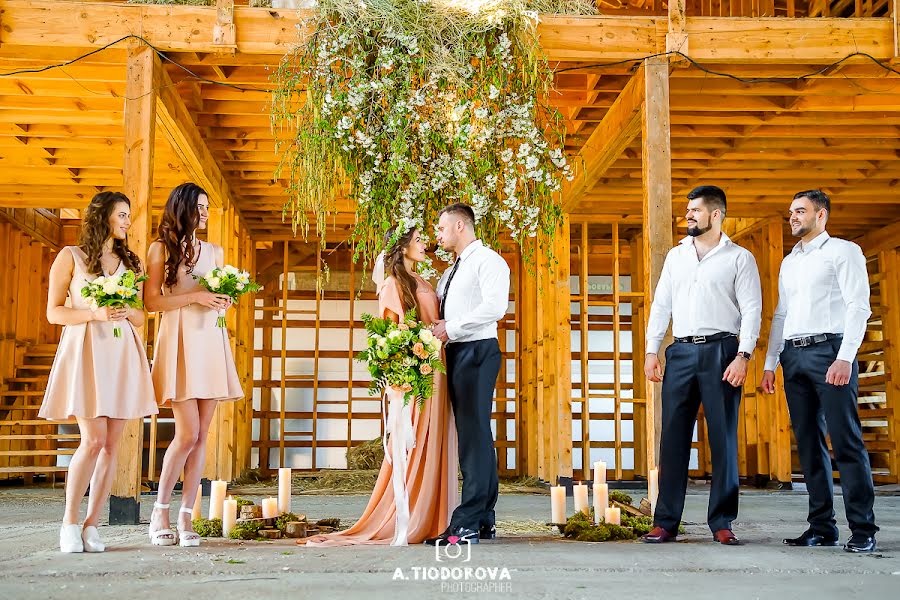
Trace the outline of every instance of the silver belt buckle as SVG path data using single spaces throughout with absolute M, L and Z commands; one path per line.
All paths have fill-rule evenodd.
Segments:
M 705 335 L 702 335 L 698 336 L 692 336 L 691 340 L 693 344 L 699 344 L 706 343 L 706 337 Z
M 792 345 L 795 347 L 805 347 L 810 345 L 810 337 L 802 337 L 804 338 L 799 338 L 792 340 Z

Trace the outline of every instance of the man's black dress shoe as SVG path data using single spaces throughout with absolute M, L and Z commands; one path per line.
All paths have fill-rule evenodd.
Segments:
M 876 551 L 876 542 L 874 537 L 861 534 L 853 534 L 848 542 L 844 546 L 844 551 L 855 553 L 870 553 Z
M 439 544 L 443 545 L 448 544 L 466 543 L 473 544 L 479 543 L 479 532 L 475 530 L 470 529 L 459 526 L 455 528 L 449 528 L 435 538 L 427 538 L 424 542 L 424 544 L 433 546 Z
M 783 539 L 783 543 L 790 546 L 801 547 L 824 546 L 834 546 L 838 545 L 838 538 L 824 535 L 818 534 L 810 530 L 807 530 L 797 538 Z
M 482 525 L 479 530 L 479 540 L 491 540 L 496 539 L 496 529 L 494 525 Z

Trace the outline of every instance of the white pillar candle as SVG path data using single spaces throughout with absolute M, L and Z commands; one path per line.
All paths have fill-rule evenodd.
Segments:
M 278 510 L 280 514 L 291 513 L 291 468 L 278 468 Z
M 595 521 L 598 523 L 604 520 L 606 515 L 605 511 L 609 506 L 609 499 L 608 484 L 593 484 L 593 491 L 594 509 Z
M 262 500 L 262 508 L 263 518 L 267 519 L 274 518 L 278 517 L 278 498 L 266 498 Z
M 229 496 L 223 503 L 223 512 L 222 523 L 223 537 L 228 538 L 236 522 L 237 516 L 237 500 L 233 499 Z
M 610 507 L 605 510 L 605 519 L 608 524 L 621 525 L 621 510 L 617 507 Z
M 655 516 L 655 509 L 658 496 L 658 469 L 652 469 L 649 471 L 648 482 L 648 499 L 651 505 L 651 517 Z
M 555 524 L 565 523 L 566 519 L 566 492 L 564 486 L 551 486 L 551 522 Z
M 607 466 L 604 461 L 595 461 L 594 464 L 594 477 L 593 484 L 606 484 L 606 472 Z
M 588 489 L 586 484 L 579 483 L 573 486 L 573 491 L 574 505 L 576 512 L 582 512 L 589 515 Z
M 202 495 L 202 484 L 198 486 L 197 492 L 193 506 L 192 511 L 192 520 L 198 519 L 202 517 L 201 509 Z
M 211 483 L 211 490 L 209 508 L 209 519 L 222 518 L 223 504 L 225 499 L 227 488 L 227 481 L 216 480 Z

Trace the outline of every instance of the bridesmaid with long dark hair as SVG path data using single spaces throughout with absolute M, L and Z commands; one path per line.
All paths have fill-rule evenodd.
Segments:
M 218 401 L 233 401 L 244 397 L 237 373 L 226 329 L 216 325 L 220 312 L 230 308 L 231 300 L 227 295 L 211 293 L 200 286 L 193 277 L 201 277 L 214 268 L 224 266 L 224 252 L 220 246 L 199 240 L 196 235 L 197 229 L 205 229 L 209 215 L 209 199 L 205 191 L 194 183 L 184 183 L 173 190 L 168 198 L 158 230 L 158 239 L 149 247 L 145 303 L 148 310 L 162 313 L 152 369 L 152 375 L 157 401 L 163 405 L 170 404 L 175 418 L 175 435 L 165 454 L 149 530 L 151 544 L 174 545 L 178 537 L 180 546 L 199 546 L 200 536 L 192 530 L 191 511 L 205 464 L 207 435 Z M 173 489 L 183 470 L 184 476 L 181 507 L 177 522 L 177 536 L 169 527 L 169 503 Z
M 51 323 L 64 326 L 38 417 L 53 420 L 77 419 L 81 441 L 70 462 L 66 482 L 66 506 L 60 536 L 60 551 L 65 552 L 103 552 L 105 548 L 97 529 L 101 512 L 109 495 L 116 470 L 117 445 L 127 420 L 158 413 L 143 342 L 134 329 L 144 324 L 144 311 L 140 309 L 106 307 L 92 308 L 90 301 L 81 295 L 81 288 L 98 277 L 120 275 L 128 269 L 140 275 L 141 261 L 128 247 L 127 232 L 131 224 L 130 200 L 120 192 L 101 192 L 94 197 L 84 212 L 78 245 L 65 247 L 58 254 L 50 270 L 47 317 Z M 81 501 L 90 484 L 90 496 L 83 526 L 78 525 Z M 121 328 L 122 337 L 114 338 L 114 327 Z

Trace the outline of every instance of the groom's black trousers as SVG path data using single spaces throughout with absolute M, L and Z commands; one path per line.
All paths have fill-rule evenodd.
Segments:
M 481 525 L 495 525 L 494 509 L 498 495 L 498 481 L 497 462 L 491 428 L 491 417 L 494 392 L 501 363 L 501 355 L 497 338 L 468 342 L 446 344 L 449 394 L 454 413 L 458 437 L 459 459 L 463 480 L 461 503 L 452 514 L 450 528 L 463 527 L 477 531 Z
M 712 465 L 712 478 L 707 521 L 711 530 L 729 529 L 738 512 L 739 486 L 737 436 L 741 388 L 732 386 L 723 379 L 724 371 L 737 355 L 738 341 L 735 336 L 699 344 L 687 342 L 671 344 L 665 351 L 666 361 L 662 389 L 662 426 L 660 455 L 659 490 L 654 519 L 656 525 L 674 533 L 678 530 L 684 507 L 693 432 L 700 404 L 704 406 Z

